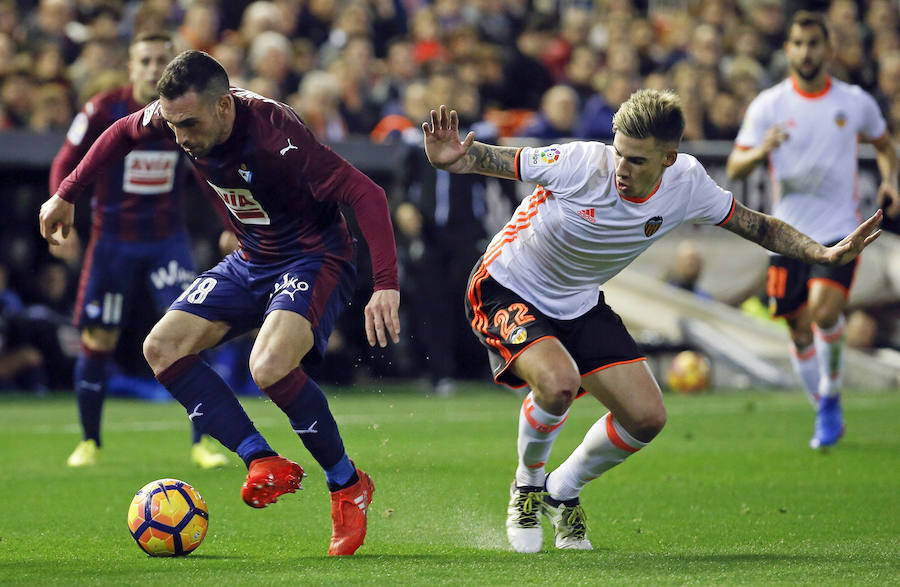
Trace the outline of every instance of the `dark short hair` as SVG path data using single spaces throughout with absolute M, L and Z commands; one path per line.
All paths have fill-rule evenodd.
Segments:
M 131 41 L 130 47 L 142 42 L 164 42 L 170 44 L 174 43 L 172 36 L 168 33 L 163 31 L 145 31 L 134 36 Z
M 824 14 L 817 12 L 801 10 L 795 13 L 791 22 L 791 27 L 798 26 L 803 28 L 813 26 L 818 26 L 822 31 L 825 42 L 829 40 L 829 32 L 826 20 Z
M 189 50 L 181 53 L 172 60 L 166 67 L 157 85 L 157 91 L 160 96 L 170 100 L 178 98 L 192 91 L 214 99 L 227 93 L 229 89 L 229 82 L 227 74 L 222 65 L 207 53 L 195 50 Z

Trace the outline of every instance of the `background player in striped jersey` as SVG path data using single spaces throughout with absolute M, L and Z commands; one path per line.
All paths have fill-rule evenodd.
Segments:
M 900 214 L 900 195 L 898 191 L 898 157 L 875 99 L 860 88 L 830 77 L 826 64 L 832 52 L 823 15 L 802 11 L 795 14 L 784 46 L 791 76 L 757 96 L 750 105 L 727 164 L 727 171 L 732 178 L 743 178 L 762 161 L 768 160 L 771 180 L 773 215 L 797 227 L 822 244 L 833 244 L 854 230 L 860 222 L 858 184 L 858 144 L 860 136 L 873 144 L 882 181 L 878 189 L 878 201 L 892 218 Z M 829 267 L 775 255 L 770 258 L 768 292 L 772 314 L 787 318 L 793 345 L 791 352 L 793 365 L 818 413 L 810 446 L 814 448 L 835 444 L 844 433 L 840 395 L 846 322 L 843 315 L 858 260 L 840 267 Z
M 396 253 L 385 191 L 327 147 L 318 142 L 291 107 L 230 85 L 224 67 L 203 51 L 185 51 L 168 64 L 158 84 L 160 100 L 115 123 L 97 141 L 73 173 L 62 182 L 56 194 L 43 204 L 40 214 L 41 234 L 53 243 L 57 229 L 67 233 L 73 218 L 73 202 L 84 189 L 85 180 L 138 144 L 155 140 L 173 141 L 189 154 L 196 171 L 205 179 L 211 196 L 225 202 L 241 246 L 215 267 L 199 276 L 171 306 L 144 341 L 144 354 L 157 377 L 200 427 L 242 458 L 249 470 L 241 491 L 243 500 L 252 507 L 266 507 L 281 495 L 298 489 L 305 471 L 296 463 L 277 454 L 254 426 L 227 385 L 197 354 L 229 337 L 260 327 L 248 361 L 254 381 L 289 418 L 290 425 L 322 468 L 331 494 L 332 534 L 329 555 L 351 555 L 362 545 L 367 529 L 367 512 L 374 488 L 373 480 L 350 460 L 324 393 L 302 368 L 300 360 L 315 360 L 323 356 L 334 322 L 353 293 L 355 284 L 354 243 L 338 204 L 351 206 L 371 252 L 375 291 L 364 310 L 368 341 L 373 345 L 399 341 L 399 297 Z
M 880 212 L 835 246 L 826 248 L 779 219 L 747 209 L 717 185 L 694 157 L 676 152 L 686 123 L 680 103 L 675 93 L 643 90 L 632 95 L 615 113 L 613 145 L 582 141 L 537 148 L 499 147 L 476 142 L 471 132 L 460 142 L 457 114 L 443 106 L 424 124 L 426 153 L 434 166 L 456 173 L 478 173 L 539 184 L 494 238 L 472 272 L 466 298 L 468 318 L 476 335 L 487 348 L 496 381 L 514 387 L 531 386 L 519 414 L 518 465 L 510 493 L 507 524 L 508 542 L 519 552 L 539 552 L 542 544 L 540 517 L 543 512 L 553 521 L 558 548 L 591 549 L 578 496 L 585 485 L 648 444 L 665 425 L 666 413 L 658 385 L 621 320 L 605 302 L 599 287 L 620 271 L 650 245 L 683 222 L 717 224 L 768 249 L 809 262 L 838 265 L 848 262 L 879 235 Z M 589 429 L 583 441 L 559 467 L 546 476 L 544 468 L 552 447 L 580 390 L 590 393 L 610 410 Z
M 96 180 L 93 191 L 91 236 L 84 256 L 73 324 L 81 331 L 82 349 L 77 358 L 73 376 L 83 438 L 66 462 L 75 467 L 95 464 L 99 456 L 101 417 L 109 373 L 108 369 L 122 329 L 133 305 L 145 303 L 145 292 L 149 292 L 153 311 L 161 314 L 194 278 L 196 272 L 183 214 L 182 198 L 187 171 L 187 161 L 175 144 L 159 142 L 146 144 L 131 152 Z M 63 145 L 53 162 L 50 175 L 50 192 L 55 192 L 64 178 L 73 170 L 100 134 L 118 119 L 141 109 L 156 98 L 156 84 L 164 68 L 175 55 L 171 37 L 165 33 L 144 33 L 135 37 L 129 47 L 128 73 L 130 84 L 93 96 L 74 120 Z M 206 469 L 227 464 L 227 458 L 210 443 L 201 441 L 202 433 L 194 424 L 191 455 L 194 462 Z M 77 255 L 78 242 L 75 231 L 61 246 L 50 246 L 55 255 Z

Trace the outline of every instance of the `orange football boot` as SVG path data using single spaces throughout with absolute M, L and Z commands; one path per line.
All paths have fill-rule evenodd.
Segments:
M 331 493 L 331 511 L 333 527 L 333 531 L 328 555 L 352 555 L 363 544 L 367 530 L 367 511 L 372 499 L 374 491 L 374 485 L 370 476 L 363 471 L 357 468 L 358 482 L 351 486 Z
M 300 465 L 280 455 L 257 458 L 251 462 L 246 480 L 242 486 L 241 493 L 243 500 L 253 508 L 263 508 L 277 501 L 277 498 L 285 493 L 292 493 L 301 488 L 302 477 L 306 475 Z

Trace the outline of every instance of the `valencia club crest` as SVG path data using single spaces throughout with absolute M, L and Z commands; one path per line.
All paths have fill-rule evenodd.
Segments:
M 646 222 L 644 226 L 644 230 L 645 236 L 650 237 L 655 234 L 663 223 L 663 216 L 654 216 Z

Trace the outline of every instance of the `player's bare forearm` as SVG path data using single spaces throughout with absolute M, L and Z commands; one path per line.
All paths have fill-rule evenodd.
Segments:
M 814 264 L 826 262 L 826 248 L 811 238 L 780 219 L 747 208 L 737 202 L 735 211 L 731 218 L 723 227 L 746 239 L 756 243 L 773 252 Z
M 886 211 L 890 217 L 895 218 L 900 217 L 900 185 L 898 185 L 898 172 L 900 172 L 900 163 L 894 144 L 887 135 L 873 142 L 876 152 L 876 163 L 881 175 L 881 183 L 878 189 L 877 200 L 879 206 L 887 206 Z
M 900 163 L 894 142 L 886 135 L 872 143 L 876 151 L 876 164 L 881 175 L 882 181 L 893 185 L 897 185 L 900 172 Z
M 476 142 L 474 132 L 470 131 L 461 142 L 459 138 L 459 119 L 456 111 L 441 105 L 438 110 L 430 110 L 430 121 L 422 124 L 425 151 L 429 161 L 435 168 L 454 173 L 475 173 L 509 179 L 516 179 L 515 157 L 518 149 L 513 147 L 503 147 Z
M 509 179 L 516 179 L 516 154 L 519 148 L 513 147 L 504 147 L 476 142 L 469 149 L 464 158 L 464 167 L 467 173 L 475 173 Z
M 736 147 L 729 156 L 726 163 L 726 172 L 729 177 L 734 180 L 743 179 L 765 158 L 766 154 L 760 147 L 749 149 L 743 149 Z
M 726 163 L 726 173 L 733 179 L 741 179 L 750 173 L 756 165 L 765 160 L 772 151 L 780 146 L 790 135 L 779 125 L 772 125 L 766 132 L 761 144 L 749 149 L 735 146 Z

